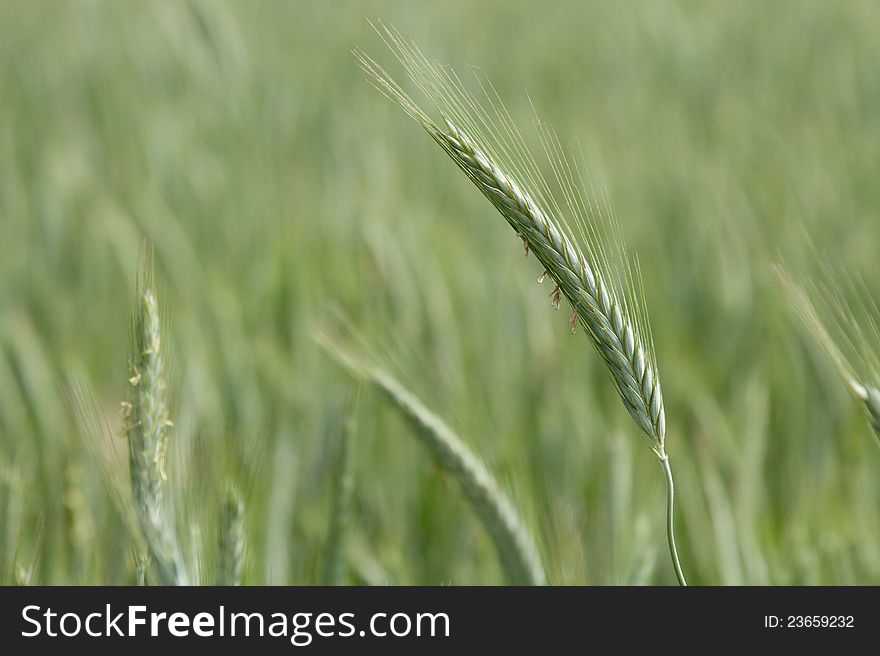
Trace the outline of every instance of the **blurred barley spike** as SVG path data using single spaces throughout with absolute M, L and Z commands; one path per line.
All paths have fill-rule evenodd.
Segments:
M 189 582 L 172 526 L 172 522 L 163 506 L 163 488 L 166 480 L 165 463 L 168 446 L 168 432 L 172 424 L 169 418 L 164 360 L 161 348 L 161 325 L 157 301 L 153 288 L 151 264 L 146 256 L 141 280 L 138 286 L 136 303 L 132 312 L 132 354 L 128 382 L 128 399 L 123 405 L 125 432 L 129 447 L 129 466 L 136 511 L 144 538 L 156 567 L 159 582 L 164 585 L 185 585 Z
M 431 453 L 439 465 L 449 472 L 456 480 L 493 541 L 508 582 L 513 585 L 546 585 L 545 573 L 532 537 L 513 505 L 478 456 L 474 454 L 446 423 L 430 410 L 398 380 L 378 364 L 372 362 L 368 354 L 355 352 L 342 333 L 351 327 L 344 325 L 322 326 L 314 336 L 323 348 L 353 375 L 364 380 L 379 389 L 411 425 L 415 433 Z
M 672 533 L 672 479 L 665 447 L 666 420 L 658 370 L 638 268 L 628 261 L 618 225 L 606 199 L 600 200 L 592 189 L 588 192 L 577 161 L 561 143 L 554 131 L 536 119 L 536 126 L 551 177 L 546 177 L 490 82 L 478 74 L 485 102 L 468 93 L 456 73 L 426 58 L 415 45 L 388 26 L 380 25 L 379 33 L 405 68 L 410 79 L 427 96 L 442 117 L 442 126 L 429 117 L 377 62 L 358 50 L 354 53 L 359 64 L 368 74 L 372 83 L 420 124 L 495 207 L 524 242 L 528 253 L 534 253 L 556 286 L 551 294 L 553 308 L 560 308 L 560 292 L 572 307 L 572 329 L 579 321 L 606 366 L 621 400 L 664 468 L 669 486 L 667 520 L 670 549 L 679 583 L 684 584 Z
M 846 274 L 835 274 L 827 262 L 823 262 L 824 281 L 818 284 L 813 282 L 802 285 L 796 282 L 790 272 L 782 265 L 776 266 L 776 271 L 796 311 L 812 335 L 828 356 L 853 396 L 861 403 L 876 437 L 880 441 L 880 309 L 865 285 Z
M 244 567 L 245 549 L 244 503 L 239 492 L 230 485 L 223 506 L 220 527 L 220 551 L 218 573 L 218 585 L 225 586 L 241 586 Z

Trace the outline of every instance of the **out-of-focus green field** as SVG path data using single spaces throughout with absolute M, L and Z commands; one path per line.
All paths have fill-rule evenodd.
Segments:
M 356 46 L 400 72 L 366 18 L 386 19 L 468 80 L 467 65 L 483 68 L 525 129 L 531 120 L 527 96 L 561 135 L 578 139 L 594 181 L 608 191 L 629 245 L 640 256 L 667 406 L 668 448 L 677 479 L 679 549 L 691 584 L 880 584 L 880 451 L 863 415 L 791 312 L 771 265 L 784 258 L 799 276 L 819 275 L 808 241 L 880 291 L 880 6 L 873 2 L 443 2 L 20 2 L 0 3 L 0 580 L 10 583 L 123 583 L 135 581 L 134 546 L 69 404 L 65 380 L 87 380 L 115 428 L 126 389 L 129 312 L 144 238 L 154 241 L 159 293 L 169 316 L 174 428 L 168 487 L 191 563 L 202 563 L 208 583 L 222 489 L 231 478 L 245 491 L 249 584 L 321 582 L 339 436 L 349 397 L 357 396 L 353 505 L 344 549 L 348 583 L 491 584 L 504 582 L 491 543 L 452 479 L 442 473 L 382 396 L 358 386 L 314 344 L 311 328 L 339 306 L 489 464 L 537 534 L 550 583 L 673 584 L 665 542 L 663 477 L 583 334 L 570 335 L 567 311 L 553 312 L 535 258 L 524 259 L 521 241 L 424 133 L 366 82 L 349 52 Z

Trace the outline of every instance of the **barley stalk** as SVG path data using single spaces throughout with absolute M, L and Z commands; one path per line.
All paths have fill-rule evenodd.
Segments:
M 188 580 L 170 520 L 163 507 L 163 487 L 166 479 L 165 462 L 168 445 L 168 431 L 171 426 L 168 411 L 164 361 L 161 349 L 160 319 L 156 297 L 149 283 L 149 272 L 145 284 L 138 292 L 138 302 L 133 313 L 132 332 L 133 356 L 130 373 L 128 401 L 124 404 L 125 428 L 129 446 L 129 466 L 135 506 L 142 532 L 156 567 L 159 581 L 164 585 L 186 585 Z
M 513 585 L 546 585 L 546 578 L 535 544 L 529 532 L 510 501 L 483 463 L 465 444 L 454 431 L 393 376 L 382 368 L 369 362 L 343 345 L 342 340 L 326 331 L 319 331 L 315 337 L 321 345 L 353 374 L 366 380 L 380 390 L 408 421 L 421 441 L 441 466 L 452 474 L 492 539 L 508 582 Z
M 572 330 L 579 322 L 604 362 L 625 408 L 647 438 L 649 445 L 663 467 L 667 482 L 667 534 L 671 556 L 679 583 L 685 585 L 675 545 L 673 526 L 674 487 L 665 446 L 666 420 L 660 382 L 648 320 L 638 278 L 626 258 L 616 222 L 607 207 L 604 215 L 595 194 L 587 194 L 576 164 L 551 130 L 538 121 L 537 125 L 546 157 L 553 172 L 552 183 L 545 178 L 514 124 L 488 81 L 481 81 L 489 109 L 465 91 L 457 75 L 426 59 L 415 45 L 404 40 L 396 31 L 383 25 L 382 36 L 404 66 L 410 78 L 433 103 L 444 120 L 442 126 L 430 118 L 376 62 L 358 50 L 355 54 L 358 62 L 369 75 L 372 83 L 420 124 L 494 206 L 526 244 L 526 253 L 533 252 L 556 285 L 552 294 L 556 310 L 563 295 L 572 307 Z M 581 239 L 576 239 L 569 223 L 577 225 Z M 611 249 L 603 243 L 610 238 Z

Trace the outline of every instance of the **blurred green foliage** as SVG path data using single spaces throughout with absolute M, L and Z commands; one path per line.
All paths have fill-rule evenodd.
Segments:
M 583 335 L 570 335 L 566 312 L 553 313 L 535 261 L 494 211 L 416 126 L 365 82 L 349 51 L 356 45 L 397 70 L 366 18 L 384 18 L 465 77 L 470 64 L 484 68 L 523 127 L 530 126 L 527 92 L 542 117 L 579 143 L 594 181 L 607 190 L 630 246 L 639 253 L 663 381 L 678 496 L 679 547 L 690 583 L 880 584 L 880 454 L 862 414 L 790 312 L 771 265 L 782 257 L 805 277 L 817 272 L 806 239 L 880 291 L 880 112 L 880 4 L 809 1 L 475 2 L 36 2 L 0 3 L 0 582 L 123 583 L 137 580 L 135 542 L 87 444 L 110 439 L 97 450 L 125 447 L 120 438 L 82 436 L 64 390 L 71 376 L 87 381 L 116 430 L 127 377 L 128 317 L 143 240 L 154 241 L 159 295 L 169 320 L 174 424 L 168 489 L 190 557 L 211 581 L 224 493 L 230 480 L 243 490 L 247 544 L 246 583 L 319 583 L 324 569 L 338 448 L 352 381 L 313 343 L 311 327 L 338 304 L 485 459 L 534 527 L 552 583 L 673 583 L 664 537 L 662 473 L 636 432 Z M 501 583 L 493 546 L 457 490 L 378 395 L 367 391 L 358 405 L 344 583 Z

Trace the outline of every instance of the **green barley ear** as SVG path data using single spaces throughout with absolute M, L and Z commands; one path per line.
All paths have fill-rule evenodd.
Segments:
M 71 571 L 75 580 L 84 580 L 87 568 L 87 547 L 93 542 L 95 534 L 95 524 L 88 505 L 85 485 L 86 475 L 80 462 L 70 462 L 65 471 L 65 492 L 62 500 L 65 513 L 65 519 L 67 528 L 66 545 Z
M 230 486 L 228 490 L 224 501 L 220 525 L 220 549 L 217 585 L 226 586 L 241 586 L 245 557 L 244 502 L 236 488 Z
M 189 582 L 169 516 L 163 503 L 163 495 L 166 478 L 165 466 L 171 422 L 169 416 L 165 363 L 162 350 L 161 325 L 158 303 L 153 286 L 153 279 L 150 259 L 146 258 L 138 287 L 136 301 L 132 311 L 131 334 L 132 351 L 128 381 L 128 395 L 123 407 L 125 430 L 129 447 L 129 467 L 135 508 L 144 538 L 156 567 L 159 582 L 164 585 L 185 585 Z
M 353 375 L 375 386 L 407 420 L 422 443 L 431 453 L 439 465 L 450 472 L 459 485 L 493 541 L 508 582 L 513 585 L 546 585 L 546 577 L 533 539 L 513 505 L 483 463 L 466 445 L 453 430 L 387 371 L 364 355 L 355 352 L 336 328 L 326 327 L 315 332 L 315 338 L 324 349 Z
M 570 325 L 573 332 L 579 323 L 605 365 L 622 402 L 663 467 L 667 482 L 667 534 L 674 567 L 679 583 L 685 584 L 674 543 L 672 478 L 665 447 L 666 419 L 659 375 L 638 268 L 627 260 L 618 224 L 605 199 L 600 201 L 592 191 L 587 191 L 577 163 L 550 128 L 535 120 L 543 151 L 538 157 L 530 149 L 489 81 L 478 74 L 483 100 L 467 92 L 457 74 L 425 57 L 415 45 L 384 24 L 377 30 L 405 69 L 412 82 L 427 97 L 441 118 L 434 121 L 377 62 L 358 50 L 355 57 L 374 85 L 415 119 L 492 204 L 539 261 L 555 285 L 551 295 L 553 307 L 558 310 L 564 297 L 572 309 Z M 547 176 L 537 164 L 541 159 L 551 175 Z
M 861 403 L 876 437 L 880 442 L 880 309 L 864 283 L 855 280 L 846 274 L 836 274 L 827 263 L 823 261 L 824 281 L 820 283 L 798 284 L 787 269 L 780 265 L 776 267 L 777 274 L 800 318 L 834 365 L 853 397 Z

